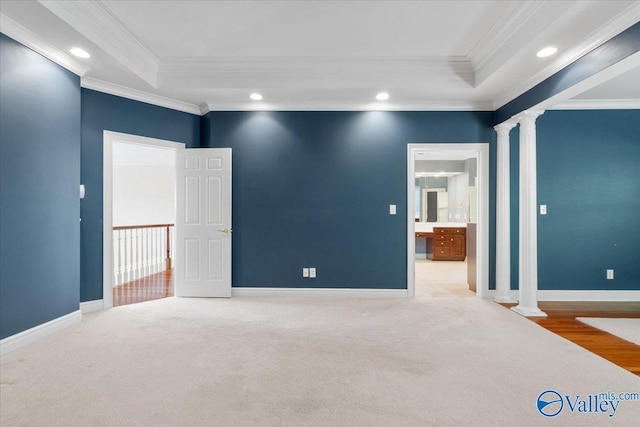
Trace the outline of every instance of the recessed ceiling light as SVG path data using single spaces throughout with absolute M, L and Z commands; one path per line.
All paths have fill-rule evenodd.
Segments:
M 77 47 L 74 47 L 69 50 L 74 56 L 75 56 L 86 59 L 89 58 L 90 58 L 91 55 L 86 51 L 82 49 Z
M 252 93 L 250 96 L 251 99 L 257 101 L 262 100 L 262 95 L 258 93 Z
M 389 94 L 386 92 L 381 92 L 376 95 L 376 99 L 382 101 L 386 100 L 389 98 Z
M 550 46 L 542 49 L 538 52 L 537 53 L 537 57 L 544 58 L 544 57 L 548 57 L 553 55 L 559 50 L 555 47 Z

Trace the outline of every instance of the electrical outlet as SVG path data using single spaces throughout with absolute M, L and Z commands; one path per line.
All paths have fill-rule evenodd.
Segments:
M 309 276 L 309 268 L 303 268 L 303 276 L 304 278 L 308 278 Z
M 390 208 L 389 211 L 390 215 L 396 215 L 396 205 L 392 204 L 391 206 L 390 204 Z
M 546 215 L 547 213 L 547 205 L 540 205 L 540 215 Z
M 316 268 L 309 268 L 309 277 L 312 278 L 316 278 Z
M 614 270 L 612 269 L 607 269 L 606 274 L 607 279 L 609 280 L 613 280 L 614 278 Z

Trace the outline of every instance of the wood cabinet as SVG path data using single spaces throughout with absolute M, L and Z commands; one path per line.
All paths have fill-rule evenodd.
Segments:
M 464 261 L 466 256 L 466 228 L 457 227 L 447 228 L 442 228 L 434 227 L 433 232 L 434 236 L 433 245 L 433 260 L 449 260 Z

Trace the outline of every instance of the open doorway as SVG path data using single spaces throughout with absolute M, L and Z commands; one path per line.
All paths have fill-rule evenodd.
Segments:
M 173 231 L 175 220 L 175 166 L 176 152 L 185 148 L 185 144 L 113 132 L 105 131 L 103 137 L 104 144 L 103 197 L 103 304 L 105 309 L 118 305 L 154 299 L 173 292 L 172 268 L 175 263 Z
M 408 291 L 409 296 L 471 296 L 484 297 L 488 290 L 488 144 L 408 144 L 408 157 L 407 193 L 408 197 L 407 237 L 408 245 L 407 251 Z

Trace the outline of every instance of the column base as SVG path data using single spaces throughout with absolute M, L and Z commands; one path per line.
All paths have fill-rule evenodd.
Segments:
M 494 299 L 495 302 L 500 303 L 518 303 L 518 300 L 513 298 L 509 296 L 506 297 L 496 296 Z
M 521 315 L 527 317 L 547 317 L 547 314 L 542 311 L 538 308 L 537 307 L 533 308 L 524 307 L 520 305 L 513 307 L 510 309 Z

